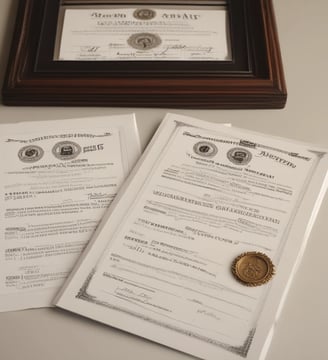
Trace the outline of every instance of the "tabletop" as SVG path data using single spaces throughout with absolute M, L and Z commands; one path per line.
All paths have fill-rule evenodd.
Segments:
M 230 123 L 234 126 L 311 143 L 320 146 L 328 147 L 328 120 L 327 93 L 328 73 L 326 67 L 328 52 L 326 41 L 328 34 L 327 16 L 328 2 L 324 0 L 316 0 L 315 3 L 304 0 L 273 0 L 288 91 L 287 106 L 281 110 L 204 110 L 85 107 L 7 107 L 0 104 L 0 123 L 10 123 L 22 121 L 37 121 L 120 114 L 135 112 L 142 145 L 144 149 L 166 112 L 174 112 L 213 122 Z M 5 360 L 45 360 L 73 359 L 86 360 L 90 358 L 100 360 L 111 359 L 120 360 L 127 359 L 186 360 L 192 357 L 165 347 L 64 311 L 52 308 L 0 313 L 0 359 Z M 324 240 L 327 233 L 328 201 L 326 196 L 317 217 L 302 261 L 292 284 L 276 326 L 272 343 L 266 360 L 288 359 L 293 360 L 324 359 L 328 358 L 327 336 L 326 325 L 328 321 L 328 283 L 325 279 L 328 242 Z M 17 0 L 1 0 L 0 7 L 0 80 L 2 84 L 5 71 L 14 23 Z

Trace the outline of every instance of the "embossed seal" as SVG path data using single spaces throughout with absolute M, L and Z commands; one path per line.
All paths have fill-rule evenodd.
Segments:
M 252 156 L 251 152 L 243 148 L 234 148 L 230 150 L 229 150 L 227 154 L 228 159 L 233 163 L 237 165 L 245 165 L 247 164 L 251 161 L 252 157 Z
M 161 39 L 158 35 L 151 33 L 137 33 L 130 36 L 127 42 L 132 47 L 139 50 L 149 50 L 157 47 L 162 43 Z
M 75 158 L 79 155 L 81 151 L 81 147 L 77 143 L 70 141 L 63 141 L 58 143 L 53 147 L 52 152 L 55 157 L 61 160 L 70 160 Z
M 266 255 L 260 252 L 246 252 L 237 257 L 234 261 L 232 265 L 232 272 L 236 279 L 246 286 L 259 286 L 264 284 L 271 280 L 275 272 L 275 268 L 270 258 Z
M 218 151 L 217 146 L 214 144 L 210 142 L 205 141 L 201 141 L 201 142 L 196 143 L 193 148 L 194 152 L 199 155 L 205 157 L 212 157 L 216 155 Z
M 28 163 L 36 162 L 42 158 L 44 154 L 44 152 L 42 148 L 38 146 L 34 145 L 30 145 L 24 147 L 19 150 L 18 155 L 19 159 L 23 162 Z
M 139 20 L 150 20 L 156 17 L 156 13 L 154 10 L 146 8 L 142 8 L 140 9 L 136 9 L 133 14 L 134 17 Z

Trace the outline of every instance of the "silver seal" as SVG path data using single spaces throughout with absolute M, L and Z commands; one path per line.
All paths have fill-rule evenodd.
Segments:
M 77 143 L 69 141 L 63 141 L 58 143 L 53 147 L 52 152 L 55 157 L 61 160 L 71 160 L 76 158 L 81 152 L 81 147 Z
M 141 8 L 143 9 L 136 9 L 133 14 L 134 17 L 139 20 L 150 20 L 156 17 L 156 13 L 154 10 L 146 8 Z
M 130 36 L 127 42 L 132 47 L 139 50 L 149 50 L 157 47 L 162 43 L 161 39 L 158 35 L 150 33 L 137 33 Z
M 216 145 L 210 142 L 202 141 L 197 143 L 196 143 L 193 148 L 194 152 L 199 155 L 205 157 L 212 157 L 216 155 L 218 151 L 218 149 Z
M 234 148 L 230 150 L 229 150 L 227 154 L 228 159 L 233 163 L 237 165 L 245 165 L 247 164 L 251 161 L 252 157 L 252 156 L 251 152 L 243 148 Z
M 30 145 L 24 147 L 19 150 L 18 155 L 19 158 L 22 162 L 29 163 L 37 162 L 38 161 L 43 157 L 44 153 L 43 149 L 41 147 L 34 145 Z

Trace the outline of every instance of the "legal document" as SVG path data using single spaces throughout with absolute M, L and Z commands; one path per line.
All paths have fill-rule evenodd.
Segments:
M 112 7 L 78 8 L 68 8 L 64 9 L 62 26 L 59 32 L 57 61 L 104 61 L 121 60 L 136 61 L 140 60 L 163 61 L 169 60 L 182 61 L 222 61 L 231 59 L 228 19 L 228 13 L 224 5 L 205 10 L 201 7 L 182 8 L 148 7 L 143 6 L 137 8 L 131 7 L 123 8 Z
M 110 210 L 88 249 L 64 286 L 55 302 L 58 306 L 204 359 L 238 359 L 242 357 L 249 359 L 259 359 L 273 325 L 289 279 L 300 256 L 317 210 L 327 187 L 328 150 L 290 140 L 277 138 L 170 114 L 166 118 L 125 185 L 115 207 Z M 271 259 L 276 268 L 268 282 L 259 286 L 246 286 L 235 278 L 232 272 L 232 262 L 244 254 L 262 254 Z M 261 263 L 257 260 L 243 265 L 243 275 L 255 280 L 261 271 Z
M 133 114 L 109 117 L 51 121 L 36 123 L 23 123 L 1 126 L 1 151 L 3 155 L 0 172 L 1 210 L 0 273 L 0 311 L 21 309 L 27 307 L 49 306 L 51 299 L 65 280 L 71 269 L 97 227 L 104 213 L 115 197 L 120 186 L 140 153 L 138 135 Z

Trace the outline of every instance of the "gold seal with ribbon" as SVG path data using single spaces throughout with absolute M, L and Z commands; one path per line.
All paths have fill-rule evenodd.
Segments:
M 271 260 L 268 256 L 263 253 L 259 252 L 245 252 L 237 257 L 233 262 L 232 267 L 232 272 L 235 278 L 245 286 L 259 286 L 264 284 L 271 280 L 275 272 L 275 268 Z

